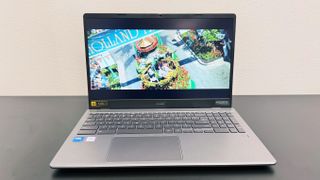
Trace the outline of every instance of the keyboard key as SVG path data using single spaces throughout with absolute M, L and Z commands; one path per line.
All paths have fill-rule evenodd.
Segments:
M 211 127 L 210 124 L 205 124 L 201 125 L 192 125 L 193 128 L 210 128 Z
M 217 133 L 229 133 L 229 130 L 226 128 L 214 128 L 214 132 Z
M 163 127 L 163 126 L 159 124 L 154 126 L 156 127 L 154 128 L 158 129 L 162 129 Z
M 95 124 L 101 126 L 106 124 L 105 123 L 104 121 L 103 121 L 102 122 L 98 122 Z
M 173 133 L 173 129 L 164 129 L 164 133 Z
M 172 124 L 168 125 L 165 125 L 162 127 L 167 128 L 173 128 L 175 126 Z
M 110 128 L 109 127 L 105 125 L 106 126 L 99 126 L 99 130 L 106 129 Z
M 191 128 L 193 126 L 189 125 L 182 125 L 182 128 Z
M 222 120 L 222 118 L 220 117 L 215 117 L 215 120 Z
M 232 113 L 228 112 L 230 113 L 227 113 L 228 118 L 229 117 L 233 117 Z
M 105 134 L 116 134 L 116 130 L 109 129 L 107 130 L 98 130 L 98 132 L 96 132 L 100 135 Z
M 236 128 L 229 128 L 229 131 L 232 133 L 237 133 L 238 132 Z
M 192 133 L 193 132 L 192 128 L 183 128 L 182 131 L 184 133 Z
M 220 126 L 220 124 L 224 124 L 225 123 L 221 120 L 217 120 L 217 122 Z
M 237 128 L 238 132 L 241 133 L 245 133 L 244 129 L 242 128 Z
M 108 127 L 110 128 L 108 129 L 116 129 L 118 128 L 114 125 L 112 125 Z
M 146 125 L 145 127 L 148 129 L 153 129 L 155 127 L 152 125 Z
M 98 126 L 83 126 L 82 125 L 81 130 L 96 130 L 100 127 Z
M 215 124 L 210 125 L 214 128 L 219 128 L 219 125 L 215 123 Z
M 228 124 L 232 123 L 230 120 L 226 120 L 223 122 L 228 123 L 230 123 Z
M 201 128 L 197 128 L 192 130 L 194 131 L 192 132 L 197 133 L 203 133 L 203 130 Z
M 138 124 L 137 129 L 144 129 L 144 126 L 143 125 L 139 125 Z
M 129 124 L 128 129 L 136 129 L 136 126 L 134 125 L 130 125 Z
M 238 122 L 234 117 L 230 117 L 232 118 L 228 118 L 230 119 L 232 123 L 237 124 L 238 124 Z
M 92 126 L 96 125 L 96 122 L 94 121 L 88 121 L 90 122 L 86 122 L 82 125 L 85 126 Z
M 212 133 L 215 132 L 211 129 L 206 129 L 205 128 L 204 133 Z
M 233 124 L 229 123 L 226 124 L 228 128 L 233 128 L 234 127 Z
M 209 124 L 209 121 L 207 120 L 198 120 L 200 121 L 195 121 L 194 124 Z
M 97 120 L 93 119 L 87 119 L 86 122 L 95 122 Z
M 239 125 L 241 124 L 235 124 L 235 128 L 237 128 L 238 129 L 239 128 L 243 128 Z
M 220 117 L 219 113 L 213 113 L 213 116 L 218 117 Z
M 80 135 L 94 135 L 96 132 L 96 130 L 79 130 L 77 134 Z
M 124 125 L 120 125 L 119 124 L 118 129 L 125 129 L 128 128 Z

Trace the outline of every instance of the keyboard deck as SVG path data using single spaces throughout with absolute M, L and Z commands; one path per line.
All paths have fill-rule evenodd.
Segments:
M 240 125 L 231 112 L 200 112 L 195 112 L 116 112 L 94 113 L 90 113 L 86 120 L 77 134 L 80 135 L 95 135 L 118 134 L 151 134 L 174 133 L 241 133 L 245 133 L 244 129 Z

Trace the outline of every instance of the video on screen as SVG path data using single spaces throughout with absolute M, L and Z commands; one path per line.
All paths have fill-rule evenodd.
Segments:
M 223 29 L 180 29 L 174 30 L 144 29 L 92 29 L 87 32 L 89 65 L 90 69 L 90 90 L 97 90 L 103 89 L 112 90 L 171 90 L 188 89 L 228 89 L 229 87 L 231 53 L 231 40 L 227 31 Z

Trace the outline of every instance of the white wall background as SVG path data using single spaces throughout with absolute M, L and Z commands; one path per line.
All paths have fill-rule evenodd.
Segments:
M 111 0 L 0 0 L 0 95 L 83 95 L 87 94 L 86 85 L 85 61 L 82 20 L 82 14 L 86 12 L 113 12 L 192 13 L 204 13 L 233 12 L 237 14 L 236 50 L 235 61 L 234 94 L 320 94 L 320 0 L 314 0 Z

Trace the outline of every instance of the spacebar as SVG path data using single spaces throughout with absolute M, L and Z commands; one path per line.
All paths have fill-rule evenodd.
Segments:
M 118 129 L 117 134 L 155 134 L 162 133 L 162 129 Z

